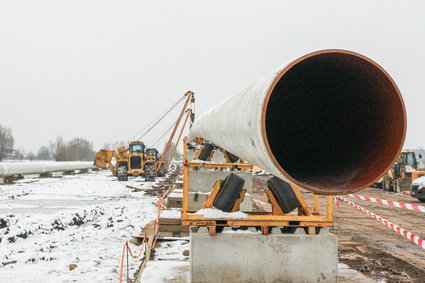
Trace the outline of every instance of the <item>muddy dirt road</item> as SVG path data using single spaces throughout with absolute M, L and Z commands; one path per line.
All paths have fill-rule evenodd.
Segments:
M 339 237 L 339 261 L 362 273 L 372 279 L 383 282 L 425 282 L 425 250 L 410 241 L 381 223 L 346 203 L 341 202 L 341 208 L 334 207 L 335 227 L 330 231 Z M 347 197 L 347 199 L 404 228 L 420 237 L 425 238 L 425 213 L 374 203 Z M 374 188 L 368 188 L 358 193 L 360 195 L 414 204 L 425 205 L 415 198 L 409 196 L 387 192 Z M 262 202 L 268 201 L 262 190 L 266 187 L 265 181 L 271 177 L 261 176 L 255 176 L 253 184 L 254 197 Z M 311 192 L 303 191 L 305 197 L 308 202 L 312 197 Z M 261 203 L 264 207 L 268 206 Z

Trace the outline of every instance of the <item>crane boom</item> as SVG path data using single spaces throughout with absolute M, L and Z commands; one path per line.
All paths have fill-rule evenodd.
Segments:
M 159 171 L 170 148 L 171 143 L 177 130 L 181 120 L 183 116 L 187 109 L 189 102 L 194 103 L 195 101 L 194 93 L 192 91 L 188 91 L 185 95 L 186 96 L 186 100 L 175 125 L 165 148 L 160 160 L 157 164 L 156 168 L 156 171 Z
M 187 112 L 186 119 L 185 117 L 185 121 L 184 121 L 175 145 L 169 159 L 165 168 L 167 171 L 170 166 L 172 160 L 178 147 L 180 141 L 184 130 L 188 119 L 191 115 L 193 110 L 189 109 L 185 112 Z

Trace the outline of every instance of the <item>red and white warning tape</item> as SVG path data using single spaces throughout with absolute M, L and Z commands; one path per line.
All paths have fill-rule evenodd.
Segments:
M 390 206 L 392 206 L 413 210 L 423 212 L 425 212 L 425 206 L 423 206 L 412 204 L 404 203 L 393 201 L 363 196 L 351 194 L 347 194 L 346 196 L 348 196 L 362 200 L 378 203 L 383 204 Z
M 410 232 L 387 220 L 379 216 L 360 206 L 348 200 L 341 196 L 336 196 L 336 198 L 347 203 L 363 212 L 381 222 L 388 227 L 392 229 L 419 246 L 425 249 L 425 240 Z

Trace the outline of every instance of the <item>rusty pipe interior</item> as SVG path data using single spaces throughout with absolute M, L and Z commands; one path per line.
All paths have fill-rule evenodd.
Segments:
M 268 93 L 263 110 L 263 135 L 267 150 L 271 153 L 273 161 L 280 171 L 296 184 L 316 192 L 337 193 L 358 191 L 379 179 L 393 164 L 403 145 L 406 128 L 406 117 L 404 105 L 400 92 L 390 76 L 377 64 L 364 56 L 351 52 L 338 50 L 313 53 L 300 58 L 289 65 L 278 75 Z

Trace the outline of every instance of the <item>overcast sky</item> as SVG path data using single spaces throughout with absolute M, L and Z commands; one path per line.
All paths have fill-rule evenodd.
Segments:
M 16 147 L 36 151 L 60 134 L 66 139 L 82 137 L 94 142 L 95 150 L 105 143 L 129 138 L 188 90 L 194 90 L 197 99 L 196 112 L 200 114 L 227 97 L 237 93 L 265 74 L 291 59 L 315 50 L 333 48 L 348 49 L 368 56 L 385 68 L 395 80 L 403 94 L 407 109 L 408 129 L 405 148 L 425 146 L 425 14 L 424 1 L 241 1 L 57 1 L 2 1 L 0 7 L 0 124 L 11 127 L 15 138 Z

